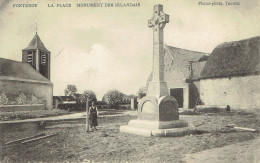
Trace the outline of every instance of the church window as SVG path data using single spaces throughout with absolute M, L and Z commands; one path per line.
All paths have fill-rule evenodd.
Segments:
M 32 63 L 33 61 L 33 52 L 28 52 L 27 55 L 27 61 L 28 63 Z
M 46 63 L 46 54 L 41 54 L 41 63 L 44 64 Z

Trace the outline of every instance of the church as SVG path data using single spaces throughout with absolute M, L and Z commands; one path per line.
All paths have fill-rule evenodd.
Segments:
M 22 49 L 22 62 L 15 61 L 10 59 L 0 58 L 0 108 L 14 106 L 28 105 L 37 104 L 43 104 L 40 109 L 53 109 L 53 103 L 52 101 L 53 97 L 53 84 L 50 80 L 50 52 L 44 45 L 36 31 L 36 33 L 34 37 L 26 48 Z M 20 110 L 24 110 L 19 108 L 13 111 Z

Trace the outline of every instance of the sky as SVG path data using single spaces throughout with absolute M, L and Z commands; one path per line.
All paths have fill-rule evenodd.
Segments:
M 68 84 L 74 84 L 78 89 L 78 93 L 83 93 L 84 90 L 93 90 L 96 94 L 98 99 L 101 100 L 104 94 L 111 89 L 117 89 L 126 94 L 136 94 L 140 87 L 145 86 L 148 76 L 152 69 L 152 47 L 153 41 L 152 34 L 152 29 L 148 27 L 147 21 L 152 17 L 153 6 L 161 3 L 164 7 L 164 13 L 170 15 L 170 22 L 164 27 L 164 43 L 171 46 L 200 52 L 211 53 L 214 48 L 219 44 L 224 42 L 235 41 L 260 35 L 260 3 L 256 0 L 251 0 L 250 2 L 240 1 L 240 5 L 225 5 L 225 1 L 221 0 L 224 5 L 220 6 L 204 5 L 197 5 L 202 1 L 190 0 L 156 0 L 150 2 L 146 0 L 71 0 L 0 0 L 0 57 L 14 60 L 21 61 L 22 57 L 22 49 L 26 47 L 35 35 L 37 22 L 37 32 L 45 46 L 51 53 L 51 81 L 54 85 L 53 95 L 64 95 L 64 90 Z M 76 7 L 77 3 L 119 3 L 140 3 L 140 7 L 103 7 L 84 7 L 80 8 Z M 24 4 L 31 3 L 39 5 L 35 8 L 17 7 L 13 7 L 13 4 Z M 69 3 L 73 6 L 69 8 L 53 7 L 48 7 L 48 3 L 56 5 L 62 3 Z M 209 0 L 206 2 L 215 2 Z

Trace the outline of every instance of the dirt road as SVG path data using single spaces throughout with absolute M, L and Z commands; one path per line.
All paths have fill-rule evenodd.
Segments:
M 242 127 L 247 127 L 260 129 L 259 117 L 254 115 L 214 115 L 206 115 L 180 116 L 180 119 L 184 119 L 191 125 L 199 126 L 196 128 L 201 132 L 195 135 L 190 135 L 182 137 L 145 137 L 123 133 L 119 133 L 119 127 L 128 123 L 130 119 L 135 119 L 137 116 L 130 115 L 115 117 L 104 117 L 98 119 L 99 124 L 98 131 L 86 133 L 85 124 L 85 120 L 60 123 L 47 124 L 45 130 L 39 130 L 33 134 L 45 133 L 47 134 L 56 133 L 60 135 L 51 138 L 38 141 L 30 144 L 5 148 L 2 154 L 2 160 L 13 162 L 43 161 L 44 162 L 61 162 L 68 161 L 72 162 L 93 161 L 99 161 L 116 162 L 120 161 L 143 162 L 180 162 L 191 161 L 194 157 L 193 161 L 199 158 L 206 158 L 201 161 L 210 162 L 216 160 L 215 153 L 219 153 L 217 161 L 232 162 L 236 162 L 237 155 L 241 156 L 247 154 L 247 160 L 254 161 L 251 156 L 254 152 L 250 152 L 256 147 L 248 145 L 252 150 L 247 150 L 247 147 L 243 148 L 243 144 L 237 146 L 232 144 L 247 142 L 250 140 L 255 141 L 259 134 L 251 132 L 240 132 L 226 127 L 227 124 L 234 123 Z M 3 137 L 5 142 L 33 135 L 30 131 L 18 130 L 16 131 L 5 132 Z M 226 153 L 233 157 L 226 157 Z M 242 159 L 239 156 L 237 161 Z M 238 150 L 241 150 L 238 155 Z

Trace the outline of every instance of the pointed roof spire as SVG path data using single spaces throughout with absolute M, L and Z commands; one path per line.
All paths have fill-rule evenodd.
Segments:
M 36 22 L 36 26 L 35 29 L 37 35 L 37 24 Z
M 45 48 L 47 47 L 45 47 L 37 33 L 37 30 L 35 35 L 27 47 L 22 50 L 32 50 L 39 49 L 47 52 L 51 52 Z

